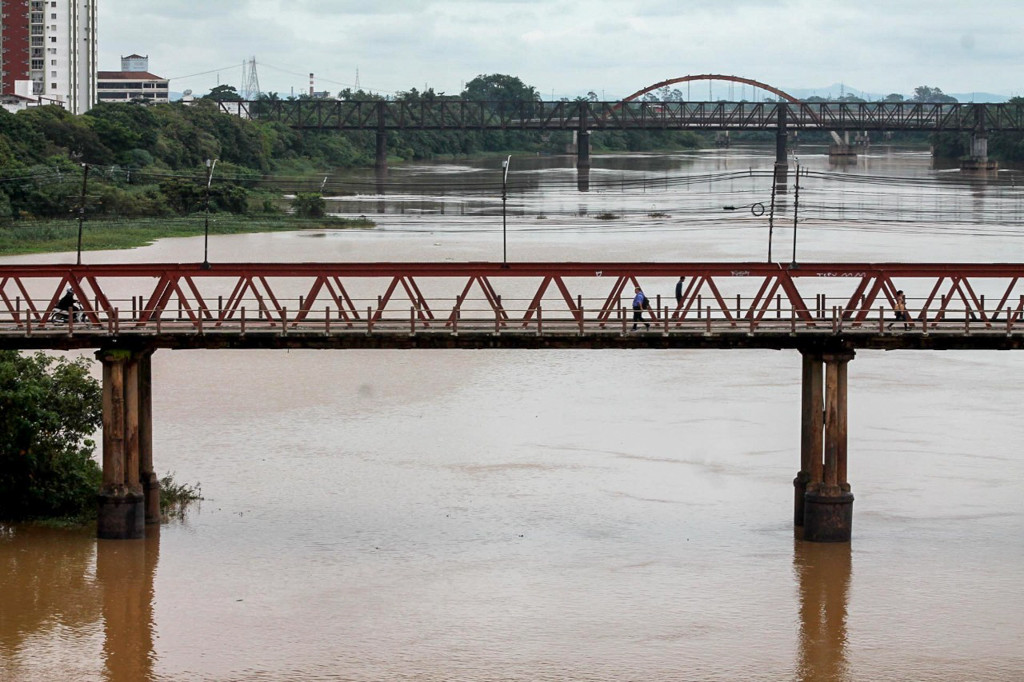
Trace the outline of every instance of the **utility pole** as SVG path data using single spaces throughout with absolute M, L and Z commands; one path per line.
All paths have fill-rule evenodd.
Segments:
M 208 170 L 208 174 L 206 186 L 204 217 L 204 259 L 201 268 L 210 270 L 211 266 L 208 260 L 209 211 L 209 207 L 210 191 L 212 179 L 212 175 L 217 159 L 207 159 L 206 163 Z
M 78 265 L 82 265 L 81 254 L 82 248 L 83 226 L 85 211 L 85 206 L 87 186 L 87 181 L 89 170 L 89 165 L 83 162 L 83 180 L 78 213 L 77 260 Z

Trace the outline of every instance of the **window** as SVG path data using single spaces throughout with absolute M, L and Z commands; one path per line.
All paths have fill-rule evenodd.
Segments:
M 56 13 L 52 13 L 50 18 L 52 19 L 50 20 L 55 20 L 57 19 L 57 15 Z
M 54 36 L 50 37 L 50 43 L 55 43 L 57 42 L 57 38 Z
M 56 78 L 57 76 L 57 71 L 51 71 L 51 78 Z
M 57 66 L 57 61 L 56 59 L 52 59 L 51 62 L 51 66 Z

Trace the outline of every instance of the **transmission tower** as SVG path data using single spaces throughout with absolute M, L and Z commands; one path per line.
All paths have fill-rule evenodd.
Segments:
M 261 93 L 259 84 L 255 56 L 243 63 L 243 87 L 240 95 L 246 100 L 252 101 L 258 99 Z
M 360 88 L 359 70 L 357 66 L 355 74 L 355 81 L 353 89 L 356 93 L 357 92 L 361 89 Z

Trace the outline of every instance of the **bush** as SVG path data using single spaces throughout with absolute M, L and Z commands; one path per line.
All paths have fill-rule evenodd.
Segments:
M 88 437 L 100 426 L 102 416 L 101 389 L 98 381 L 90 376 L 88 360 L 81 358 L 71 361 L 53 358 L 42 353 L 23 355 L 15 351 L 0 351 L 0 520 L 23 520 L 32 518 L 88 515 L 94 511 L 101 475 L 100 468 L 91 457 L 96 444 Z
M 313 218 L 319 218 L 324 216 L 326 212 L 326 203 L 321 195 L 313 193 L 297 193 L 291 204 L 295 214 L 300 217 Z

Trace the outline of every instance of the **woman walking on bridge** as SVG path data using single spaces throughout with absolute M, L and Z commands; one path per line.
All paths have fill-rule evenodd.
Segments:
M 894 306 L 895 320 L 903 322 L 904 330 L 909 329 L 910 325 L 909 320 L 909 316 L 906 305 L 906 296 L 902 290 L 898 290 L 896 293 Z M 886 328 L 891 329 L 894 323 L 890 322 Z

